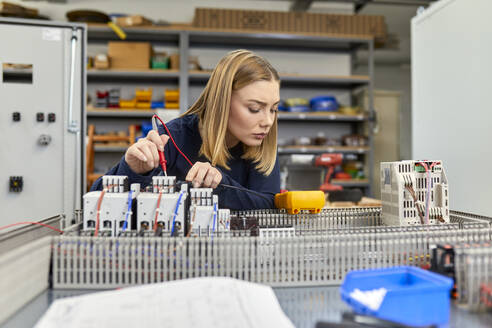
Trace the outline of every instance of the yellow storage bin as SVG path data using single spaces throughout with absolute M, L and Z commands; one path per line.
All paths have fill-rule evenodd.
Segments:
M 150 109 L 151 107 L 151 102 L 137 102 L 136 107 L 138 109 Z
M 127 100 L 120 99 L 119 104 L 120 108 L 129 109 L 137 108 L 136 107 L 136 99 L 134 98 L 135 99 Z
M 314 191 L 293 191 L 281 193 L 275 195 L 275 206 L 280 209 L 286 209 L 289 214 L 298 214 L 302 210 L 309 210 L 310 213 L 320 213 L 325 204 L 325 193 L 319 190 Z
M 141 102 L 150 103 L 152 98 L 152 88 L 147 88 L 149 89 L 136 89 L 135 93 L 137 102 Z
M 177 90 L 165 90 L 164 93 L 164 100 L 167 102 L 179 102 L 179 89 Z
M 166 100 L 165 104 L 165 108 L 168 109 L 179 109 L 179 103 L 177 102 L 167 102 Z

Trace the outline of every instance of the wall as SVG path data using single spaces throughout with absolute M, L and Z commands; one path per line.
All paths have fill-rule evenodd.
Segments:
M 411 159 L 411 76 L 410 66 L 406 64 L 393 64 L 375 63 L 375 89 L 397 91 L 401 92 L 401 107 L 400 130 L 400 153 L 401 159 Z M 367 65 L 359 65 L 353 72 L 353 74 L 367 74 Z

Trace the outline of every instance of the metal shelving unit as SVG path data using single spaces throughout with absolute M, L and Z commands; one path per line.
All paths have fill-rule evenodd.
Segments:
M 90 69 L 87 73 L 88 80 L 111 79 L 144 79 L 175 79 L 179 78 L 179 70 L 163 70 L 159 69 L 139 70 L 113 70 L 115 69 L 104 70 Z
M 369 113 L 365 115 L 344 115 L 337 113 L 279 113 L 280 126 L 283 122 L 313 123 L 318 122 L 333 124 L 340 123 L 361 127 L 361 124 L 368 124 L 368 131 L 372 131 L 374 113 L 373 108 L 374 40 L 368 37 L 348 37 L 278 33 L 208 30 L 200 30 L 184 27 L 164 27 L 124 28 L 127 35 L 127 41 L 148 41 L 155 44 L 177 46 L 180 57 L 180 69 L 176 71 L 155 70 L 134 71 L 109 70 L 105 71 L 89 70 L 88 75 L 89 82 L 131 81 L 146 82 L 164 82 L 175 81 L 180 90 L 180 103 L 182 111 L 189 107 L 190 86 L 204 84 L 210 76 L 209 71 L 189 71 L 188 60 L 191 47 L 232 47 L 253 49 L 296 50 L 333 53 L 341 53 L 354 55 L 357 50 L 363 48 L 368 50 L 368 76 L 342 76 L 281 74 L 282 87 L 294 87 L 298 86 L 352 91 L 357 88 L 367 87 L 369 98 Z M 366 195 L 371 195 L 370 187 L 372 179 L 373 164 L 372 135 L 368 134 L 368 147 L 279 147 L 278 151 L 279 155 L 298 154 L 319 154 L 329 152 L 340 152 L 346 154 L 362 154 L 366 157 L 368 179 L 365 183 L 345 184 L 350 187 L 355 186 L 364 188 Z M 88 119 L 115 118 L 150 118 L 154 111 L 90 110 L 88 114 Z M 117 40 L 117 36 L 106 25 L 90 25 L 88 31 L 88 42 L 100 43 Z M 110 150 L 102 148 L 95 151 L 108 152 Z M 110 151 L 115 151 L 119 147 L 115 147 Z
M 283 86 L 299 85 L 299 84 L 311 86 L 321 86 L 333 88 L 343 88 L 341 89 L 351 88 L 351 89 L 367 85 L 370 80 L 368 76 L 340 76 L 318 75 L 285 74 L 280 74 Z M 205 71 L 189 71 L 189 78 L 191 82 L 204 82 L 208 81 L 211 72 Z
M 338 146 L 278 146 L 278 154 L 284 155 L 295 154 L 316 154 L 331 153 L 354 154 L 365 154 L 371 151 L 369 147 L 360 147 Z
M 122 118 L 151 118 L 155 113 L 155 111 L 151 110 L 136 109 L 134 110 L 110 109 L 87 109 L 87 118 L 104 117 L 109 117 L 113 118 L 117 117 Z

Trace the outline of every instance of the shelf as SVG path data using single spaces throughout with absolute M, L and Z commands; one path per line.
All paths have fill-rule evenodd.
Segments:
M 169 44 L 179 44 L 179 30 L 155 26 L 156 27 L 129 27 L 122 28 L 128 37 L 124 41 L 151 41 Z M 99 41 L 103 42 L 108 41 L 122 41 L 111 28 L 110 28 L 105 24 L 88 24 L 88 37 L 89 41 Z
M 110 146 L 100 145 L 96 145 L 94 146 L 94 150 L 95 152 L 104 153 L 123 153 L 127 150 L 129 146 Z
M 280 76 L 282 85 L 319 85 L 328 86 L 334 88 L 355 88 L 366 85 L 370 82 L 370 78 L 367 76 L 341 76 L 319 75 L 306 75 L 281 73 Z M 209 79 L 211 72 L 207 71 L 189 71 L 189 78 L 191 82 L 205 82 Z
M 336 179 L 332 179 L 330 182 L 335 185 L 338 185 L 344 187 L 368 187 L 369 185 L 369 180 L 367 179 L 360 179 L 346 180 Z
M 249 30 L 246 32 L 243 30 L 230 30 L 226 31 L 217 29 L 197 29 L 189 31 L 191 46 L 204 45 L 218 45 L 231 47 L 248 46 L 248 48 L 267 48 L 274 49 L 272 48 L 297 49 L 322 49 L 334 51 L 352 51 L 362 46 L 366 46 L 372 39 L 371 37 L 352 35 L 342 36 L 334 34 L 289 33 L 257 31 Z
M 364 122 L 367 118 L 364 114 L 353 115 L 347 115 L 336 112 L 325 113 L 321 112 L 292 113 L 284 112 L 280 112 L 278 115 L 278 120 L 281 121 L 325 121 L 348 122 Z
M 307 154 L 333 153 L 364 153 L 370 150 L 368 147 L 353 147 L 341 146 L 337 147 L 315 146 L 305 146 L 301 147 L 295 146 L 291 146 L 287 147 L 278 147 L 278 154 L 298 154 L 302 153 Z M 127 147 L 119 146 L 110 146 L 98 145 L 94 147 L 96 152 L 122 152 L 126 151 Z
M 362 46 L 367 46 L 373 38 L 368 36 L 358 35 L 352 35 L 324 34 L 272 32 L 267 32 L 259 30 L 229 30 L 205 28 L 195 28 L 187 24 L 175 25 L 166 26 L 130 27 L 123 28 L 127 36 L 126 41 L 149 41 L 159 43 L 174 44 L 179 45 L 180 33 L 185 32 L 189 34 L 189 40 L 191 45 L 215 45 L 244 48 L 246 46 L 253 48 L 322 49 L 336 51 L 352 51 Z M 119 40 L 116 34 L 106 24 L 89 24 L 88 29 L 88 37 L 89 41 L 98 41 Z
M 88 80 L 128 79 L 155 80 L 175 80 L 179 78 L 179 71 L 177 70 L 150 69 L 146 70 L 126 70 L 112 69 L 104 70 L 92 69 L 88 69 L 87 76 Z
M 342 153 L 346 154 L 350 153 L 357 154 L 362 154 L 370 151 L 369 147 L 362 147 L 340 146 L 282 146 L 278 148 L 278 154 L 284 155 L 291 154 L 310 154 L 333 153 Z
M 364 122 L 367 118 L 364 114 L 354 115 L 346 115 L 335 112 L 333 113 L 319 113 L 315 112 L 301 113 L 289 113 L 281 112 L 278 116 L 278 121 L 326 121 L 349 122 Z M 119 109 L 97 108 L 88 108 L 86 112 L 88 117 L 120 117 L 143 118 L 148 118 L 155 114 L 157 110 L 135 109 Z M 162 111 L 166 109 L 158 109 Z
M 156 113 L 154 110 L 134 109 L 94 109 L 90 108 L 92 109 L 87 109 L 86 114 L 87 112 L 87 117 L 118 117 L 125 118 L 123 117 L 136 118 L 150 118 Z

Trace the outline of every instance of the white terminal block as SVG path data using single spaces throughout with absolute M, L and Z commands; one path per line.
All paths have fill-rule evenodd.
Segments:
M 381 169 L 381 191 L 383 223 L 386 225 L 399 225 L 403 226 L 416 225 L 421 225 L 421 220 L 418 211 L 419 208 L 425 219 L 428 181 L 430 182 L 430 190 L 428 204 L 429 220 L 429 224 L 437 224 L 443 222 L 449 223 L 449 204 L 448 183 L 446 175 L 440 160 L 428 161 L 421 161 L 407 160 L 409 161 L 391 162 L 382 162 L 380 167 Z M 426 172 L 424 166 L 420 163 L 425 163 L 429 168 L 430 173 Z M 417 203 L 415 204 L 414 198 L 412 192 L 414 193 Z
M 217 220 L 218 227 L 216 228 L 219 232 L 230 231 L 230 221 L 231 219 L 230 214 L 230 210 L 228 209 L 219 209 L 218 212 L 218 222 Z
M 167 231 L 171 232 L 174 219 L 175 231 L 176 235 L 182 236 L 184 232 L 185 216 L 185 205 L 188 195 L 188 188 L 187 184 L 182 184 L 180 192 L 165 193 L 163 188 L 162 193 L 158 192 L 148 193 L 149 192 L 140 193 L 137 199 L 137 230 L 153 230 L 154 228 L 156 214 L 157 212 L 157 225 L 161 227 L 163 231 Z M 161 198 L 158 208 L 157 204 L 160 196 Z
M 132 230 L 132 201 L 137 197 L 140 185 L 136 184 L 137 188 L 132 185 L 132 194 L 130 199 L 130 192 L 106 192 L 103 197 L 100 205 L 99 228 L 99 232 L 109 232 L 113 236 L 117 236 L 122 230 L 126 219 L 127 221 L 127 230 Z M 102 192 L 103 191 L 92 191 L 83 196 L 84 211 L 83 218 L 83 229 L 86 231 L 94 231 L 96 227 L 97 215 L 97 205 Z
M 203 194 L 200 190 L 200 188 L 192 188 L 190 194 L 196 196 L 191 198 L 193 205 L 190 206 L 190 227 L 192 235 L 208 234 L 219 229 L 218 229 L 220 218 L 220 211 L 218 208 L 218 195 L 212 195 L 212 190 L 209 188 L 203 188 Z M 229 223 L 230 221 L 230 211 L 229 213 Z M 201 197 L 202 193 L 204 197 Z
M 126 176 L 106 175 L 102 177 L 102 181 L 103 189 L 110 193 L 118 193 L 127 192 L 129 188 L 128 181 L 128 177 Z
M 212 192 L 213 192 L 212 188 L 190 188 L 191 205 L 206 206 L 212 206 L 213 199 L 212 198 Z

